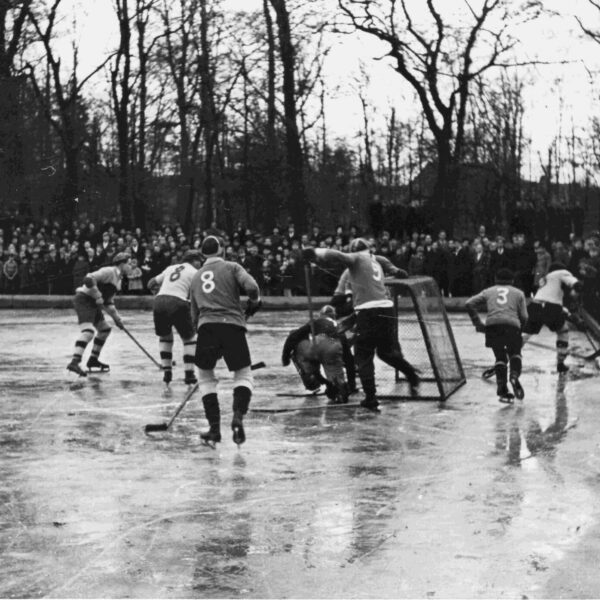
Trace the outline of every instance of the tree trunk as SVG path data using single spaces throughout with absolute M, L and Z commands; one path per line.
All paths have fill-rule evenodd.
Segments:
M 270 0 L 277 16 L 279 46 L 283 75 L 284 115 L 285 119 L 286 145 L 288 210 L 291 218 L 297 230 L 303 230 L 306 225 L 306 214 L 307 210 L 304 180 L 304 160 L 297 120 L 297 111 L 295 97 L 295 51 L 292 41 L 288 11 L 285 0 Z

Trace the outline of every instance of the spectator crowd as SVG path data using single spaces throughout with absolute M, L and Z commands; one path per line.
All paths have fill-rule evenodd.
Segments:
M 575 276 L 584 278 L 596 298 L 600 269 L 600 235 L 596 232 L 583 239 L 565 233 L 566 239 L 539 240 L 518 232 L 507 238 L 501 235 L 489 235 L 483 225 L 468 238 L 452 239 L 443 230 L 435 234 L 415 231 L 405 238 L 393 237 L 383 228 L 377 236 L 367 235 L 356 227 L 336 227 L 334 231 L 326 231 L 315 225 L 305 232 L 297 231 L 293 224 L 273 228 L 270 233 L 252 231 L 239 223 L 233 232 L 222 231 L 215 224 L 206 230 L 196 229 L 188 235 L 180 224 L 167 225 L 148 231 L 124 229 L 115 224 L 74 223 L 66 228 L 55 222 L 33 223 L 4 218 L 0 232 L 0 294 L 71 294 L 87 273 L 110 263 L 116 253 L 126 251 L 133 257 L 122 289 L 125 294 L 148 294 L 147 282 L 169 265 L 180 261 L 186 249 L 199 248 L 205 235 L 220 235 L 225 241 L 225 259 L 239 262 L 258 282 L 264 295 L 304 295 L 305 281 L 301 250 L 309 246 L 345 250 L 352 239 L 361 236 L 371 240 L 375 252 L 386 257 L 413 276 L 428 275 L 436 280 L 443 295 L 449 297 L 465 297 L 477 292 L 491 284 L 498 269 L 509 268 L 515 273 L 516 283 L 530 297 L 554 261 L 561 261 Z M 312 267 L 312 294 L 326 296 L 332 294 L 341 270 Z

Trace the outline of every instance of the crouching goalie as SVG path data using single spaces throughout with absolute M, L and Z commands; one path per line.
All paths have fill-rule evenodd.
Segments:
M 347 403 L 349 394 L 355 391 L 355 370 L 353 358 L 347 340 L 343 334 L 339 334 L 333 306 L 326 305 L 321 310 L 318 318 L 314 320 L 312 327 L 314 331 L 314 340 L 310 340 L 311 324 L 307 323 L 301 327 L 290 332 L 284 344 L 282 355 L 282 364 L 287 367 L 292 361 L 296 367 L 306 389 L 316 392 L 322 384 L 326 384 L 326 394 L 334 403 Z M 325 373 L 325 378 L 321 373 L 321 365 Z
M 513 273 L 507 269 L 500 269 L 496 276 L 496 285 L 487 288 L 478 294 L 468 299 L 466 303 L 466 308 L 477 331 L 486 334 L 486 347 L 492 348 L 495 358 L 495 370 L 498 398 L 500 402 L 511 403 L 513 398 L 523 399 L 524 391 L 519 380 L 522 367 L 521 351 L 522 347 L 522 336 L 521 332 L 528 319 L 528 314 L 525 296 L 523 292 L 512 285 L 513 281 Z M 478 308 L 487 308 L 487 318 L 484 326 L 478 313 Z M 510 366 L 510 381 L 514 395 L 509 392 L 507 384 L 508 372 Z

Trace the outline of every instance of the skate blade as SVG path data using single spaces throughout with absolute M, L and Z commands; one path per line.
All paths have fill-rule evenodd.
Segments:
M 104 368 L 92 367 L 88 367 L 88 373 L 107 373 L 111 370 L 108 368 Z
M 501 396 L 503 397 L 498 397 L 498 401 L 501 403 L 506 404 L 514 404 L 514 397 L 512 396 Z
M 207 440 L 201 439 L 201 443 L 205 446 L 206 446 L 212 449 L 212 450 L 216 450 L 216 442 Z

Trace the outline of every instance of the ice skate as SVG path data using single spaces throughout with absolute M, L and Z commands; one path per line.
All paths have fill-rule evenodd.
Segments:
M 170 369 L 165 368 L 164 371 L 163 378 L 163 382 L 167 385 L 171 384 L 172 378 L 172 370 Z
M 372 396 L 368 396 L 360 402 L 360 406 L 369 410 L 376 413 L 380 413 L 379 404 L 377 400 L 376 397 Z
M 87 363 L 87 367 L 89 372 L 108 372 L 110 369 L 109 365 L 104 363 L 100 362 L 97 357 L 90 357 Z
M 219 427 L 211 427 L 209 430 L 200 434 L 200 438 L 203 444 L 208 446 L 212 448 L 212 449 L 216 449 L 216 443 L 221 442 L 221 435 Z
M 504 384 L 502 385 L 498 385 L 497 389 L 498 401 L 505 404 L 512 404 L 514 400 L 514 395 L 509 391 L 507 386 Z
M 187 385 L 194 385 L 197 383 L 197 379 L 194 373 L 192 372 L 186 372 L 185 375 L 184 383 Z
M 510 383 L 514 393 L 514 395 L 518 400 L 522 400 L 525 394 L 523 388 L 520 383 L 519 379 L 515 376 L 510 376 Z
M 81 377 L 87 377 L 87 373 L 80 367 L 79 363 L 75 362 L 76 361 L 72 361 L 66 366 L 67 370 L 76 374 L 80 376 Z
M 232 430 L 233 434 L 232 438 L 234 443 L 235 443 L 239 446 L 244 443 L 246 438 L 243 423 L 243 418 L 241 414 L 234 414 L 231 425 Z

